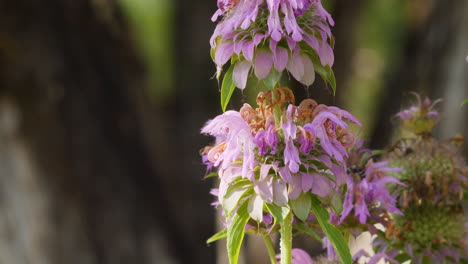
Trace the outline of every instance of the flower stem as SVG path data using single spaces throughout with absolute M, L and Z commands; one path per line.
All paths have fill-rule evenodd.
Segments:
M 281 254 L 281 264 L 291 264 L 292 258 L 292 228 L 293 216 L 291 212 L 289 212 L 287 216 L 284 218 L 282 223 L 281 224 L 280 232 L 281 236 L 280 246 Z
M 281 119 L 281 110 L 279 105 L 275 105 L 274 110 L 275 124 L 280 125 Z
M 281 105 L 277 103 L 276 102 L 277 98 L 276 94 L 275 89 L 272 89 L 272 100 L 274 103 L 273 113 L 274 115 L 275 120 L 275 124 L 279 126 L 281 121 Z
M 276 264 L 276 255 L 271 238 L 270 238 L 269 234 L 265 233 L 264 236 L 264 240 L 269 256 L 271 264 Z

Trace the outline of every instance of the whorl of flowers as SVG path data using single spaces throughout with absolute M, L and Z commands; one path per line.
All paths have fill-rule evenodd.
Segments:
M 290 200 L 297 200 L 301 194 L 312 193 L 320 197 L 326 198 L 338 187 L 346 182 L 345 170 L 346 166 L 347 148 L 354 144 L 354 136 L 348 128 L 348 122 L 360 124 L 351 114 L 338 108 L 317 104 L 313 99 L 306 99 L 297 106 L 294 105 L 294 96 L 289 88 L 281 88 L 265 93 L 260 93 L 257 99 L 259 107 L 255 109 L 246 103 L 239 111 L 228 111 L 208 122 L 201 132 L 216 137 L 216 145 L 207 151 L 207 158 L 218 170 L 220 181 L 218 197 L 226 212 L 232 211 L 241 198 L 232 193 L 244 194 L 250 190 L 249 203 L 249 212 L 251 217 L 259 222 L 263 221 L 263 203 L 274 204 L 278 206 L 286 206 Z M 281 122 L 276 125 L 273 112 L 276 105 L 281 105 Z M 304 219 L 308 217 L 308 213 L 298 217 Z
M 402 127 L 418 135 L 430 135 L 432 131 L 432 128 L 436 125 L 440 118 L 440 113 L 433 108 L 443 100 L 439 99 L 432 102 L 427 96 L 423 101 L 418 93 L 413 93 L 417 99 L 417 104 L 396 114 L 402 121 Z
M 396 200 L 390 193 L 388 184 L 393 183 L 399 185 L 405 185 L 389 174 L 401 171 L 399 168 L 390 168 L 387 161 L 374 162 L 370 157 L 372 151 L 362 148 L 362 140 L 351 153 L 347 161 L 348 165 L 347 190 L 344 199 L 344 203 L 343 210 L 340 217 L 339 222 L 351 227 L 357 221 L 361 224 L 368 224 L 371 232 L 376 230 L 372 226 L 377 223 L 385 224 L 384 216 L 388 213 L 392 213 L 403 214 L 397 207 Z M 354 217 L 351 217 L 351 211 L 354 211 Z
M 457 263 L 461 258 L 466 257 L 466 244 L 464 240 L 466 216 L 464 216 L 462 201 L 467 188 L 468 170 L 465 161 L 457 152 L 454 145 L 450 143 L 440 143 L 429 135 L 433 126 L 439 118 L 439 113 L 433 108 L 437 101 L 433 103 L 427 98 L 423 102 L 419 100 L 419 104 L 397 114 L 403 119 L 403 126 L 410 129 L 421 137 L 400 140 L 389 149 L 386 157 L 392 167 L 401 168 L 401 171 L 393 173 L 396 178 L 407 185 L 405 186 L 396 186 L 393 191 L 398 201 L 398 208 L 403 212 L 405 216 L 394 216 L 392 220 L 387 227 L 386 236 L 375 241 L 379 244 L 379 252 L 396 251 L 402 252 L 416 263 L 422 263 L 426 257 L 438 263 L 446 262 Z
M 398 141 L 387 155 L 387 157 L 391 162 L 391 166 L 395 167 L 402 168 L 400 172 L 393 175 L 406 184 L 408 187 L 401 187 L 394 189 L 399 197 L 399 206 L 402 208 L 423 203 L 440 204 L 447 205 L 459 203 L 463 197 L 463 193 L 468 185 L 468 177 L 466 164 L 453 145 L 439 142 L 433 138 L 425 138 L 421 139 L 405 139 Z
M 295 79 L 307 86 L 311 85 L 315 79 L 315 70 L 319 73 L 328 81 L 332 74 L 331 70 L 334 60 L 332 47 L 333 39 L 330 28 L 334 23 L 329 13 L 323 8 L 320 0 L 218 0 L 218 9 L 211 20 L 216 21 L 221 16 L 221 20 L 218 24 L 211 38 L 212 56 L 217 66 L 218 78 L 224 65 L 231 59 L 231 64 L 233 68 L 233 79 L 236 86 L 241 89 L 245 88 L 251 68 L 259 80 L 266 78 L 269 74 L 275 71 L 280 73 L 287 69 Z

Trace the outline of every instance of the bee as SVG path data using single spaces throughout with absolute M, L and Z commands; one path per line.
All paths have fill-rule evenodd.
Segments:
M 359 176 L 361 180 L 365 178 L 366 177 L 365 170 L 364 168 L 354 165 L 353 165 L 347 169 L 347 174 L 354 174 Z
M 387 152 L 392 153 L 397 153 L 400 155 L 405 156 L 414 153 L 414 149 L 412 147 L 415 143 L 415 139 L 411 138 L 407 138 L 409 139 L 401 139 L 399 140 L 390 147 Z

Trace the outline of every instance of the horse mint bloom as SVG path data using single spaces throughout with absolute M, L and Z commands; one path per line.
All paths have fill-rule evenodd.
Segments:
M 395 186 L 393 192 L 397 199 L 397 205 L 404 215 L 394 215 L 387 227 L 386 236 L 380 238 L 376 241 L 379 245 L 379 253 L 385 253 L 395 251 L 403 252 L 415 263 L 423 263 L 425 258 L 429 258 L 436 263 L 458 263 L 461 258 L 467 258 L 467 250 L 464 236 L 468 232 L 465 225 L 466 217 L 463 206 L 463 195 L 468 185 L 468 168 L 463 158 L 457 150 L 457 145 L 450 143 L 441 143 L 431 136 L 432 128 L 436 123 L 439 117 L 439 112 L 433 108 L 439 100 L 432 102 L 427 98 L 422 102 L 418 97 L 418 104 L 397 114 L 403 121 L 402 125 L 416 134 L 416 137 L 399 139 L 387 152 L 385 159 L 389 161 L 388 166 L 402 169 L 391 174 L 406 185 L 404 186 Z
M 360 224 L 371 224 L 380 223 L 386 226 L 381 217 L 387 213 L 396 213 L 402 215 L 401 211 L 397 207 L 397 202 L 394 196 L 390 194 L 388 183 L 392 183 L 403 186 L 405 185 L 389 174 L 402 171 L 398 168 L 390 168 L 387 161 L 374 162 L 372 159 L 366 159 L 363 157 L 370 155 L 371 150 L 363 149 L 362 146 L 363 142 L 359 142 L 356 149 L 351 152 L 347 161 L 348 164 L 347 191 L 344 198 L 344 204 L 339 223 L 347 222 L 352 223 L 356 220 L 348 219 L 351 213 L 354 209 L 354 215 Z M 368 221 L 369 216 L 373 221 Z
M 254 108 L 246 103 L 239 111 L 228 111 L 210 121 L 203 127 L 202 132 L 216 137 L 215 146 L 207 148 L 206 155 L 210 163 L 217 168 L 220 180 L 218 195 L 219 202 L 227 212 L 231 212 L 246 193 L 250 193 L 248 197 L 250 216 L 259 222 L 263 220 L 263 207 L 264 203 L 287 207 L 289 201 L 298 199 L 302 195 L 312 193 L 327 200 L 342 185 L 346 183 L 346 163 L 345 159 L 348 155 L 346 148 L 354 144 L 354 137 L 348 128 L 350 123 L 360 124 L 352 115 L 341 109 L 318 104 L 312 99 L 305 100 L 298 106 L 294 106 L 294 96 L 288 88 L 280 88 L 266 93 L 260 93 L 257 99 L 258 107 Z M 277 105 L 284 105 L 281 112 L 281 120 L 279 124 L 275 124 L 273 109 Z
M 396 114 L 402 121 L 402 127 L 418 135 L 426 135 L 431 133 L 432 129 L 437 123 L 439 121 L 440 115 L 438 111 L 434 110 L 435 106 L 442 101 L 441 99 L 435 100 L 433 103 L 427 96 L 423 101 L 418 93 L 414 93 L 417 99 L 417 104 L 411 107 Z
M 213 59 L 217 67 L 218 77 L 223 67 L 231 58 L 231 63 L 234 68 L 234 82 L 238 88 L 244 89 L 250 72 L 253 71 L 256 77 L 261 81 L 274 71 L 280 73 L 286 70 L 297 80 L 307 86 L 311 85 L 315 79 L 314 69 L 317 67 L 330 69 L 334 61 L 334 57 L 332 48 L 333 38 L 330 28 L 334 23 L 329 13 L 323 8 L 320 0 L 218 0 L 218 9 L 213 16 L 212 21 L 220 20 L 211 38 L 211 44 Z

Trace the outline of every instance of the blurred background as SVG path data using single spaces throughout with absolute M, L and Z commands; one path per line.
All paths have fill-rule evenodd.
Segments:
M 212 79 L 216 69 L 209 56 L 209 39 L 215 26 L 210 19 L 216 8 L 216 0 L 0 0 L 0 264 L 36 264 L 217 263 L 216 245 L 207 246 L 205 242 L 216 230 L 216 212 L 210 205 L 213 199 L 208 192 L 215 182 L 203 179 L 205 172 L 198 153 L 200 149 L 211 142 L 210 138 L 199 134 L 200 129 L 207 120 L 221 113 L 218 82 Z M 446 99 L 440 106 L 444 119 L 437 129 L 437 136 L 446 139 L 456 134 L 468 136 L 468 105 L 460 106 L 468 94 L 468 1 L 452 0 L 329 0 L 324 3 L 335 19 L 336 57 L 334 68 L 337 79 L 337 94 L 335 98 L 320 78 L 308 89 L 290 80 L 299 99 L 311 96 L 321 103 L 337 105 L 353 112 L 365 125 L 358 131 L 371 147 L 382 148 L 393 140 L 394 114 L 414 100 L 408 91 L 415 91 L 431 97 Z M 248 87 L 244 92 L 236 91 L 229 108 L 233 109 L 254 99 L 255 87 Z M 261 263 L 254 239 L 249 239 L 244 259 L 245 263 Z M 465 143 L 464 152 L 466 158 L 468 151 Z

